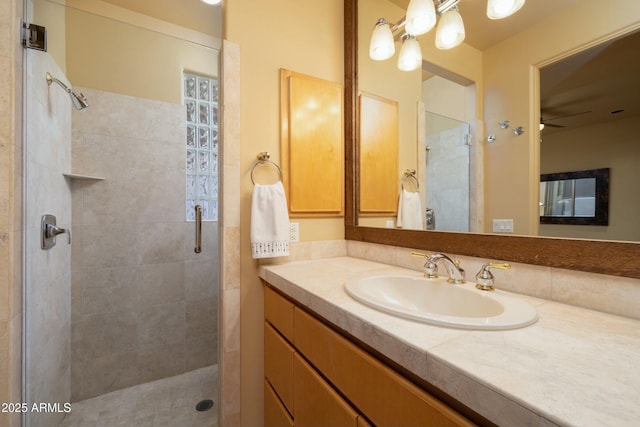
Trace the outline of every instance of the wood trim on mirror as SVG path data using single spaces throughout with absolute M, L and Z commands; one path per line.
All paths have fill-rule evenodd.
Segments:
M 456 233 L 432 231 L 419 231 L 362 227 L 357 226 L 357 197 L 359 158 L 357 139 L 357 74 L 357 51 L 358 47 L 357 32 L 357 0 L 344 0 L 344 61 L 345 83 L 345 239 L 351 240 L 424 250 L 445 252 L 494 260 L 499 260 L 634 278 L 640 278 L 640 243 L 516 236 L 503 236 L 488 234 Z

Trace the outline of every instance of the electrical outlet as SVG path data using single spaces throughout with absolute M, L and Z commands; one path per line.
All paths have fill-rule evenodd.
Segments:
M 289 230 L 290 242 L 295 243 L 299 242 L 299 223 L 290 223 L 289 226 Z
M 502 233 L 513 233 L 513 219 L 494 219 L 493 222 L 493 232 Z

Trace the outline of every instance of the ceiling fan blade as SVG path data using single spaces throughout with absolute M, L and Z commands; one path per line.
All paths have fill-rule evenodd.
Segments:
M 547 122 L 560 119 L 576 116 L 590 113 L 592 112 L 591 110 L 587 110 L 582 112 L 565 115 L 549 118 L 544 120 L 544 123 L 547 124 Z

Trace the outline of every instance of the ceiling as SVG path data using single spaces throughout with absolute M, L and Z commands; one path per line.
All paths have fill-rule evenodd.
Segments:
M 548 124 L 564 126 L 563 128 L 546 127 L 543 133 L 547 134 L 591 124 L 612 121 L 640 114 L 640 39 L 640 31 L 595 47 L 541 69 L 540 73 L 541 87 L 541 107 L 543 120 Z M 624 110 L 613 115 L 612 111 Z M 568 117 L 553 119 L 562 116 Z

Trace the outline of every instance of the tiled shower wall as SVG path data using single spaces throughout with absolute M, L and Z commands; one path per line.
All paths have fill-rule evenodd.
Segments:
M 78 400 L 217 363 L 218 345 L 218 222 L 204 222 L 202 252 L 195 254 L 195 224 L 185 221 L 185 173 L 186 145 L 185 110 L 183 106 L 77 87 L 86 95 L 91 105 L 88 109 L 73 112 L 73 173 L 101 177 L 105 180 L 73 179 L 72 326 L 72 401 Z
M 463 232 L 468 232 L 470 227 L 469 196 L 469 173 L 463 174 L 459 171 L 469 171 L 470 146 L 464 143 L 468 126 L 465 122 L 456 126 L 427 136 L 427 144 L 430 148 L 427 155 L 426 177 L 427 181 L 427 207 L 434 209 L 436 220 L 436 230 Z
M 27 303 L 26 356 L 27 363 L 26 382 L 29 403 L 48 402 L 68 403 L 70 392 L 70 365 L 71 321 L 69 296 L 71 292 L 71 248 L 66 235 L 57 236 L 57 245 L 48 250 L 41 249 L 40 224 L 42 214 L 56 215 L 58 227 L 68 228 L 72 220 L 72 200 L 70 183 L 63 175 L 71 166 L 71 102 L 64 90 L 57 85 L 48 86 L 45 77 L 47 71 L 63 81 L 67 81 L 62 72 L 48 53 L 29 50 L 26 57 L 27 77 L 27 107 L 26 116 L 30 124 L 25 128 L 27 157 L 25 182 L 26 188 L 26 228 L 25 251 L 27 258 L 25 274 L 25 298 Z M 33 412 L 28 415 L 32 427 L 57 425 L 65 414 Z

